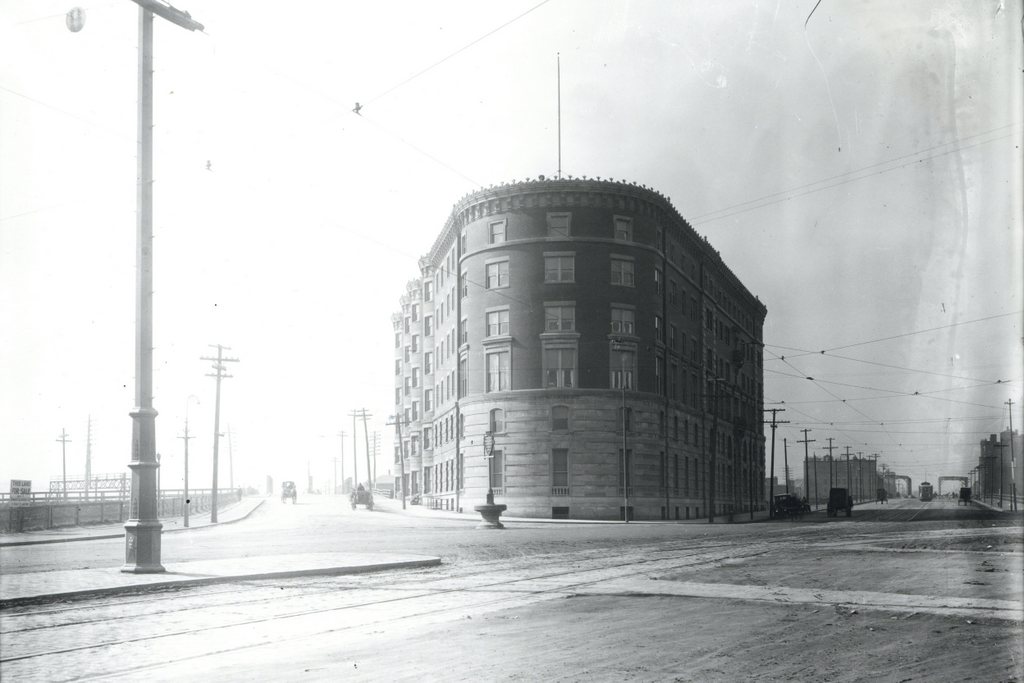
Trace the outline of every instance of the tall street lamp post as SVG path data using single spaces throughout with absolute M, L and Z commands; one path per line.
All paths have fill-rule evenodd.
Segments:
M 136 346 L 136 385 L 135 408 L 130 414 L 133 420 L 131 461 L 132 481 L 129 518 L 125 525 L 125 562 L 120 571 L 134 573 L 159 573 L 165 571 L 160 561 L 162 528 L 157 513 L 156 471 L 159 466 L 155 452 L 155 418 L 157 413 L 152 404 L 153 335 L 152 330 L 153 251 L 152 208 L 153 165 L 152 158 L 153 96 L 153 13 L 189 30 L 202 30 L 203 26 L 191 19 L 189 14 L 153 0 L 133 0 L 140 8 L 139 12 L 137 213 Z
M 484 458 L 487 462 L 488 489 L 485 504 L 474 506 L 474 510 L 481 514 L 484 521 L 476 528 L 503 529 L 504 525 L 500 521 L 500 516 L 507 508 L 507 504 L 494 504 L 492 467 L 494 444 L 494 435 L 490 430 L 484 434 L 483 441 Z
M 494 436 L 492 432 L 488 431 L 483 437 L 484 457 L 487 461 L 488 467 L 488 490 L 486 496 L 486 505 L 494 505 L 493 480 L 493 462 Z

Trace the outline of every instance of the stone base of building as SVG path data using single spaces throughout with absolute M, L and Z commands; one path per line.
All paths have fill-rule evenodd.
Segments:
M 517 518 L 617 521 L 623 520 L 624 501 L 620 498 L 579 497 L 541 498 L 506 496 L 494 499 L 496 503 L 505 505 L 503 516 Z M 693 499 L 670 498 L 667 505 L 663 499 L 629 499 L 629 521 L 692 521 L 707 520 L 708 508 L 705 502 Z M 423 497 L 424 507 L 441 511 L 455 511 L 454 495 L 434 496 L 428 494 Z M 727 522 L 729 515 L 749 515 L 751 506 L 748 502 L 741 505 L 717 502 L 715 516 Z M 460 496 L 460 503 L 475 510 L 482 505 L 483 497 L 474 497 L 470 494 Z M 758 510 L 763 508 L 755 502 L 754 509 Z

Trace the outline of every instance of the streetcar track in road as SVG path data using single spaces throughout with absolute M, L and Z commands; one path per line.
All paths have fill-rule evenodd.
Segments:
M 148 591 L 154 598 L 126 601 L 113 599 L 70 606 L 66 608 L 4 615 L 4 621 L 9 617 L 31 617 L 65 613 L 71 609 L 80 610 L 98 610 L 106 608 L 122 609 L 125 605 L 148 604 L 157 601 L 165 602 L 182 598 L 182 593 L 190 587 L 186 584 L 174 586 L 163 586 L 152 588 L 140 587 L 140 591 Z M 330 585 L 323 589 L 301 592 L 302 586 L 272 584 L 273 579 L 240 580 L 229 585 L 240 586 L 248 593 L 270 590 L 279 587 L 291 591 L 289 598 L 317 596 L 347 589 L 374 589 L 367 585 L 383 579 L 381 575 L 367 578 L 364 583 L 348 583 L 339 585 L 335 577 L 318 577 L 317 583 L 326 582 Z M 139 614 L 128 614 L 41 625 L 21 627 L 7 630 L 0 629 L 0 635 L 5 635 L 123 620 L 137 618 Z M 729 543 L 704 543 L 665 548 L 657 547 L 648 552 L 656 551 L 662 553 L 708 550 L 734 546 Z M 462 580 L 492 573 L 490 565 L 501 564 L 506 561 L 502 559 L 484 562 L 485 567 L 477 571 L 459 574 L 457 578 Z M 184 606 L 179 608 L 146 612 L 146 616 L 158 616 L 198 609 L 191 606 Z M 545 565 L 559 555 L 534 556 L 530 566 L 521 569 Z M 229 594 L 237 594 L 240 589 L 225 589 L 202 593 L 201 598 Z M 246 601 L 247 606 L 280 600 L 281 595 L 273 594 L 265 598 Z M 453 580 L 452 575 L 422 579 L 417 585 Z M 603 559 L 596 556 L 601 550 L 587 550 L 582 552 L 595 557 L 583 558 L 590 561 Z M 436 572 L 437 568 L 425 568 L 416 572 L 421 576 Z M 221 608 L 224 604 L 214 604 L 203 607 L 210 609 Z M 414 573 L 403 574 L 411 578 Z
M 496 565 L 507 568 L 508 558 L 499 558 L 473 563 L 465 568 L 476 570 L 442 576 L 429 576 L 439 571 L 435 568 L 404 573 L 406 586 L 379 585 L 394 579 L 383 575 L 367 576 L 365 582 L 346 582 L 340 589 L 391 590 L 410 590 L 416 593 L 352 604 L 299 611 L 215 625 L 202 629 L 156 634 L 26 654 L 0 660 L 4 663 L 203 632 L 249 626 L 277 619 L 292 618 L 425 599 L 456 593 L 465 595 L 501 591 L 504 596 L 475 603 L 480 606 L 499 604 L 507 599 L 517 584 L 597 571 L 613 571 L 628 567 L 637 569 L 619 577 L 669 572 L 687 567 L 691 568 L 728 559 L 744 560 L 776 550 L 779 535 L 795 540 L 795 534 L 782 529 L 762 530 L 771 537 L 751 541 L 746 548 L 738 549 L 734 538 L 728 542 L 700 543 L 679 539 L 635 547 L 630 550 L 630 559 L 619 562 L 606 562 L 597 554 L 607 552 L 605 548 L 590 548 L 577 551 L 581 557 L 568 558 L 569 562 L 598 563 L 595 567 L 575 567 L 565 571 L 540 573 L 472 586 L 422 590 L 424 586 L 449 581 L 462 581 L 492 574 Z M 920 534 L 893 531 L 880 535 L 837 541 L 809 541 L 808 545 L 818 547 L 861 546 L 908 538 L 920 538 Z M 609 579 L 601 578 L 535 590 L 527 588 L 518 594 L 525 596 L 569 592 L 576 588 L 598 584 Z M 242 586 L 247 595 L 276 587 L 267 580 L 234 582 L 233 589 L 218 591 L 214 594 L 237 593 Z M 381 619 L 371 623 L 382 624 L 420 617 L 431 613 L 442 614 L 473 608 L 463 605 Z M 540 556 L 531 555 L 529 565 L 519 571 L 531 571 L 555 558 L 566 560 L 566 554 L 551 553 Z M 300 595 L 292 584 L 286 586 L 292 593 L 287 598 L 300 599 L 340 591 L 337 582 L 328 587 Z M 264 646 L 273 641 L 248 643 L 240 647 L 199 654 L 185 659 L 198 659 L 228 652 Z M 940 533 L 943 537 L 956 536 L 969 537 L 995 531 L 987 527 Z M 58 624 L 46 627 L 87 625 L 140 616 L 133 615 Z M 100 604 L 81 605 L 81 609 L 101 609 L 115 606 L 123 608 L 126 603 L 110 601 Z M 199 609 L 195 607 L 184 607 L 141 616 L 155 616 Z M 179 588 L 174 593 L 154 599 L 167 600 L 185 598 Z M 280 594 L 241 604 L 254 604 L 280 600 Z M 49 610 L 45 612 L 4 615 L 21 617 L 52 613 L 66 610 Z M 318 632 L 323 634 L 354 628 L 341 627 Z M 139 670 L 161 667 L 165 662 L 142 666 Z M 722 547 L 738 551 L 733 553 L 720 553 Z M 680 553 L 680 557 L 663 557 L 671 552 Z M 446 566 L 450 569 L 460 566 L 457 562 Z M 662 556 L 655 559 L 643 557 L 655 554 Z M 97 676 L 116 675 L 115 671 Z M 136 604 L 150 600 L 132 600 Z
M 36 611 L 23 611 L 8 613 L 4 610 L 0 610 L 3 620 L 44 616 L 52 614 L 63 614 L 74 611 L 115 606 L 119 607 L 178 599 L 185 588 L 194 590 L 203 587 L 186 584 L 182 584 L 175 586 L 164 586 L 159 589 L 150 589 L 145 586 L 138 586 L 138 592 L 148 594 L 148 598 L 133 600 L 112 600 L 97 602 L 86 602 L 80 598 L 81 604 L 69 605 L 65 603 L 61 608 Z M 236 592 L 228 589 L 206 592 L 203 596 L 208 596 Z M 31 605 L 21 606 L 14 609 L 31 609 Z M 13 631 L 0 630 L 0 634 L 8 633 Z M 69 600 L 74 598 L 69 596 Z
M 321 590 L 303 591 L 296 592 L 296 586 L 292 585 L 285 587 L 263 580 L 239 581 L 230 585 L 246 587 L 247 592 L 272 591 L 275 587 L 291 591 L 287 598 L 303 598 L 326 594 L 333 594 L 340 590 L 380 590 L 376 586 L 352 583 L 339 585 L 333 577 L 321 577 L 329 586 Z M 5 635 L 66 627 L 70 627 L 138 618 L 140 614 L 107 616 L 91 619 L 50 624 L 0 631 L 0 635 Z M 486 562 L 487 567 L 474 572 L 463 573 L 456 576 L 441 576 L 418 581 L 415 586 L 421 587 L 425 584 L 456 580 L 464 580 L 493 573 L 489 565 L 502 561 Z M 184 606 L 176 609 L 147 612 L 144 616 L 151 617 L 201 609 L 218 609 L 224 607 L 224 603 L 200 607 Z M 683 550 L 700 551 L 712 548 L 731 547 L 731 544 L 716 543 L 673 549 L 672 553 Z M 246 601 L 245 605 L 254 605 L 262 603 L 279 601 L 281 596 L 273 592 L 269 597 Z M 81 609 L 91 608 L 98 609 L 109 607 L 121 608 L 123 604 L 117 601 L 107 601 L 98 605 L 83 605 Z M 547 565 L 553 556 L 538 556 L 531 566 Z M 236 594 L 237 590 L 228 589 L 211 593 L 205 593 L 201 597 L 205 599 L 211 595 Z M 173 587 L 175 594 L 160 598 L 166 600 L 182 598 L 180 587 Z M 59 613 L 61 610 L 50 610 L 44 613 L 26 613 L 17 616 Z M 135 600 L 131 604 L 145 603 L 145 600 Z M 592 561 L 603 559 L 598 557 L 586 558 Z M 426 573 L 436 571 L 432 568 L 422 571 Z M 388 590 L 402 590 L 391 585 Z M 603 568 L 599 567 L 585 571 L 594 571 Z M 370 585 L 376 581 L 369 580 Z M 587 551 L 591 554 L 596 551 Z
M 425 591 L 421 589 L 414 595 L 405 595 L 353 604 L 320 608 L 214 625 L 208 627 L 106 641 L 77 646 L 30 653 L 9 657 L 0 658 L 0 665 L 31 659 L 82 651 L 239 627 L 250 626 L 275 620 L 296 618 L 338 611 L 345 611 L 456 593 L 477 594 L 488 589 L 492 592 L 502 587 L 530 581 L 541 581 L 576 574 L 618 570 L 629 567 L 670 562 L 668 558 L 654 559 L 636 559 L 590 568 L 574 568 L 570 570 L 544 573 L 467 587 L 463 586 Z M 735 554 L 727 553 L 723 556 L 719 553 L 703 560 L 697 560 L 692 556 L 699 554 L 699 550 L 688 557 L 686 562 L 676 562 L 675 565 L 629 572 L 634 576 L 647 574 L 652 571 L 665 572 L 712 562 L 717 562 L 728 557 L 753 557 L 766 553 L 770 549 L 761 548 Z M 607 577 L 523 593 L 540 595 L 557 591 L 561 592 L 606 581 Z M 465 609 L 461 604 L 451 608 L 380 620 L 372 623 L 383 623 L 436 613 Z M 268 640 L 222 651 L 224 652 L 239 650 L 268 644 Z M 503 597 L 481 602 L 477 606 L 496 604 L 508 598 Z M 354 625 L 321 632 L 327 633 L 355 628 Z M 466 576 L 438 578 L 438 580 L 463 580 Z M 475 572 L 468 576 L 478 576 L 488 572 Z M 734 544 L 713 544 L 733 548 Z M 219 653 L 207 653 L 196 657 L 203 657 Z M 394 590 L 393 585 L 386 590 Z
M 507 591 L 502 591 L 502 595 L 496 598 L 475 602 L 470 605 L 461 604 L 450 608 L 435 609 L 389 618 L 380 618 L 373 621 L 322 630 L 312 634 L 301 634 L 286 638 L 270 638 L 236 647 L 226 648 L 220 650 L 176 658 L 173 663 L 178 663 L 218 656 L 273 644 L 278 645 L 284 642 L 327 635 L 359 628 L 403 621 L 425 616 L 437 616 L 442 613 L 465 611 L 508 602 Z M 632 566 L 636 564 L 632 562 L 608 567 L 561 572 L 539 577 L 530 577 L 484 586 L 477 586 L 470 588 L 456 588 L 425 594 L 411 598 L 397 598 L 369 603 L 360 606 L 369 606 L 427 597 L 435 597 L 448 593 L 462 593 L 479 595 L 482 589 L 491 587 L 576 573 L 612 569 L 624 566 Z M 576 589 L 623 577 L 612 577 L 580 582 L 548 588 L 524 591 L 521 595 L 553 595 L 567 593 L 570 598 Z M 128 673 L 136 673 L 165 666 L 168 662 L 158 663 L 105 672 L 101 674 L 85 676 L 83 679 L 105 678 Z M 768 551 L 751 552 L 743 557 L 751 557 L 763 554 Z M 680 565 L 676 567 L 667 567 L 658 571 L 667 571 L 689 565 Z M 319 612 L 335 611 L 330 609 L 316 611 Z M 663 560 L 650 560 L 645 562 L 660 562 Z M 708 561 L 717 561 L 722 558 L 713 558 Z M 647 573 L 642 571 L 634 573 L 641 575 Z M 334 609 L 348 609 L 355 606 Z

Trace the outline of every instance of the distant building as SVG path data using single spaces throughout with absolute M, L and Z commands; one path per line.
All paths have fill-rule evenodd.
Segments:
M 972 471 L 973 496 L 997 501 L 1001 496 L 1008 502 L 1013 494 L 1013 485 L 1016 481 L 1016 492 L 1018 496 L 1024 495 L 1024 472 L 1021 467 L 1022 449 L 1024 440 L 1017 430 L 1004 430 L 999 435 L 993 434 L 986 440 L 980 441 L 980 451 L 977 469 Z
M 409 282 L 393 319 L 395 413 L 403 417 L 401 446 L 396 448 L 396 472 L 404 456 L 406 492 L 419 495 L 424 505 L 444 509 L 468 508 L 483 501 L 489 486 L 511 516 L 619 519 L 627 512 L 635 519 L 686 519 L 762 507 L 764 473 L 762 329 L 767 309 L 724 264 L 720 256 L 657 191 L 623 182 L 575 179 L 541 180 L 488 187 L 458 201 L 430 252 L 420 260 L 420 277 Z
M 877 471 L 877 459 L 873 457 L 864 457 L 853 455 L 848 460 L 845 456 L 832 458 L 828 456 L 821 457 L 812 456 L 803 464 L 808 500 L 813 505 L 828 503 L 830 488 L 848 488 L 855 501 L 875 500 L 877 489 L 883 486 L 882 480 Z

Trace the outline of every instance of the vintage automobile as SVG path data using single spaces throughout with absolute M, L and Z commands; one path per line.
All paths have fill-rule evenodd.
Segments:
M 361 483 L 350 495 L 350 501 L 352 509 L 355 510 L 358 505 L 364 505 L 367 510 L 373 510 L 373 496 L 372 492 L 365 489 Z
M 777 494 L 774 498 L 774 502 L 773 509 L 775 518 L 788 517 L 798 517 L 805 512 L 810 512 L 810 505 L 802 501 L 795 494 Z
M 827 515 L 830 517 L 838 516 L 839 510 L 845 510 L 847 518 L 852 515 L 853 499 L 847 488 L 830 488 L 829 499 L 827 509 Z
M 887 492 L 885 488 L 877 488 L 876 495 L 877 503 L 887 503 L 888 496 Z
M 958 502 L 958 506 L 962 503 L 966 505 L 970 505 L 971 503 L 972 492 L 971 488 L 967 487 L 960 488 Z
M 295 483 L 292 481 L 285 481 L 282 483 L 281 494 L 281 501 L 286 502 L 289 498 L 294 505 L 297 501 L 297 489 Z

